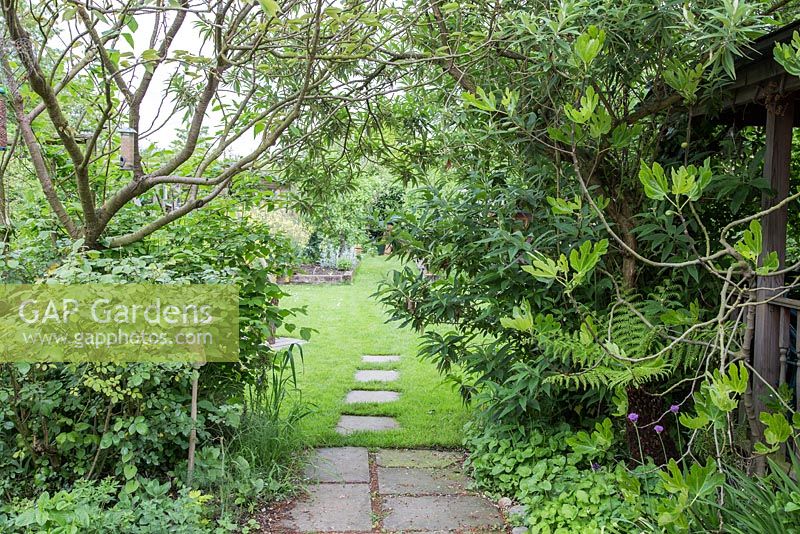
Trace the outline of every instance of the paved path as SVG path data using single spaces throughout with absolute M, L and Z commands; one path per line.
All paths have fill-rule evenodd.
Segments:
M 279 533 L 300 533 L 333 532 L 343 534 L 384 533 L 497 533 L 506 531 L 503 517 L 491 502 L 468 489 L 470 480 L 464 475 L 461 466 L 463 459 L 461 453 L 427 450 L 382 449 L 370 454 L 365 447 L 317 448 L 305 473 L 310 485 L 307 495 L 288 505 L 280 512 L 268 531 Z M 390 417 L 342 415 L 335 430 L 344 436 L 360 432 L 379 432 L 399 428 L 399 422 Z M 344 404 L 396 402 L 400 394 L 396 392 L 369 389 L 354 389 L 347 394 Z M 355 372 L 354 381 L 358 384 L 390 383 L 399 380 L 398 370 L 384 368 L 378 369 L 365 369 Z M 361 363 L 383 365 L 400 362 L 400 355 L 364 355 Z
M 389 533 L 505 533 L 503 517 L 492 502 L 468 490 L 469 480 L 461 470 L 461 453 L 443 451 L 382 449 L 372 454 L 366 448 L 342 447 L 316 450 L 305 475 L 310 483 L 307 495 L 285 508 L 270 531 L 277 533 L 296 533 L 333 532 L 342 534 Z

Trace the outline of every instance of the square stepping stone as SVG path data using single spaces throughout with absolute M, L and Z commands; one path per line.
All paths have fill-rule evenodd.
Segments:
M 308 497 L 297 502 L 295 506 L 290 510 L 280 526 L 295 532 L 309 533 L 314 532 L 333 532 L 372 531 L 371 506 L 369 484 L 321 484 L 310 487 Z
M 379 490 L 381 494 L 392 495 L 419 495 L 442 494 L 457 494 L 466 493 L 469 481 L 465 475 L 453 469 L 433 469 L 394 467 L 390 468 L 378 467 Z
M 474 496 L 389 496 L 383 499 L 384 508 L 388 513 L 383 522 L 384 528 L 389 531 L 452 531 L 462 529 L 474 529 L 482 533 L 497 532 L 504 532 L 502 515 L 489 501 L 481 497 Z
M 313 482 L 322 483 L 344 482 L 349 483 L 369 483 L 370 477 L 368 459 L 368 452 L 367 448 L 345 447 L 323 448 L 314 451 L 309 463 L 304 472 L 304 477 Z
M 398 423 L 393 417 L 362 416 L 342 415 L 336 428 L 337 432 L 342 435 L 350 435 L 357 432 L 368 431 L 381 431 L 401 428 Z
M 401 395 L 397 392 L 391 391 L 377 391 L 353 390 L 348 393 L 344 402 L 348 404 L 365 403 L 384 403 L 397 401 Z
M 367 363 L 382 363 L 399 362 L 401 358 L 399 355 L 363 355 L 362 358 L 362 362 Z
M 424 450 L 386 449 L 381 449 L 377 455 L 377 464 L 382 467 L 406 467 L 429 468 L 443 468 L 455 465 L 461 463 L 464 453 L 452 451 Z
M 355 379 L 358 382 L 390 382 L 398 380 L 399 376 L 399 372 L 392 370 L 361 370 L 356 372 Z

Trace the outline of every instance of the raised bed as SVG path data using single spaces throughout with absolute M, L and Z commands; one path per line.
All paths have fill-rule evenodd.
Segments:
M 287 283 L 298 284 L 325 284 L 348 283 L 352 282 L 353 276 L 353 270 L 341 271 L 335 269 L 325 268 L 317 266 L 301 266 L 298 273 L 292 276 Z

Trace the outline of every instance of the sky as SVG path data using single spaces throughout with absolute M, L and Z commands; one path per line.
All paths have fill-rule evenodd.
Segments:
M 177 64 L 164 63 L 156 71 L 150 88 L 141 107 L 140 134 L 140 144 L 145 147 L 148 142 L 165 149 L 176 138 L 178 131 L 189 126 L 184 121 L 183 112 L 175 113 L 162 128 L 147 133 L 152 124 L 161 125 L 174 108 L 174 102 L 166 93 L 170 79 L 176 71 Z M 199 19 L 198 15 L 189 13 L 171 47 L 168 57 L 173 57 L 175 50 L 184 50 L 194 55 L 210 55 L 210 45 L 203 46 L 201 35 L 194 26 Z M 149 48 L 150 36 L 156 19 L 155 15 L 137 15 L 138 28 L 133 32 L 126 28 L 126 32 L 132 34 L 134 45 L 132 49 L 126 39 L 120 38 L 115 44 L 121 52 L 133 52 L 136 57 L 141 57 L 142 53 Z M 231 156 L 246 154 L 256 148 L 258 141 L 251 133 L 246 133 L 228 150 Z M 221 113 L 212 110 L 213 104 L 209 108 L 205 124 L 211 132 L 221 125 Z M 134 87 L 144 70 L 139 68 L 134 79 Z

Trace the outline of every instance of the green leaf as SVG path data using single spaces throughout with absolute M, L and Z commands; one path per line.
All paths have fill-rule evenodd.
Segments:
M 555 215 L 570 215 L 581 209 L 582 203 L 579 196 L 575 195 L 575 201 L 568 201 L 564 199 L 551 197 L 549 195 L 546 200 L 551 207 L 552 211 Z
M 153 49 L 148 49 L 142 52 L 141 58 L 144 63 L 145 68 L 148 72 L 152 72 L 154 68 L 153 63 L 159 61 L 160 57 L 157 50 Z
M 592 25 L 588 28 L 587 32 L 580 34 L 575 42 L 574 49 L 575 54 L 580 60 L 584 67 L 587 68 L 597 56 L 601 50 L 605 39 L 605 32 Z
M 547 281 L 555 279 L 559 272 L 559 267 L 554 261 L 539 253 L 533 253 L 539 255 L 531 255 L 531 265 L 523 265 L 522 269 L 542 281 Z
M 668 195 L 668 183 L 662 166 L 656 162 L 651 167 L 641 160 L 639 178 L 644 188 L 645 195 L 649 198 L 655 200 L 663 200 Z
M 770 447 L 768 447 L 762 443 L 759 442 L 754 445 L 754 452 L 758 454 L 764 455 L 771 454 L 777 451 L 780 447 L 777 445 Z
M 755 263 L 762 251 L 763 246 L 761 225 L 758 221 L 754 220 L 750 222 L 749 228 L 743 232 L 742 239 L 733 246 L 741 255 L 745 259 L 751 262 Z
M 776 251 L 771 251 L 766 257 L 762 259 L 761 266 L 756 268 L 756 274 L 761 275 L 766 275 L 771 272 L 776 271 L 779 267 L 779 259 Z
M 695 176 L 695 185 L 689 193 L 689 198 L 691 201 L 695 201 L 699 200 L 706 187 L 712 182 L 713 174 L 710 165 L 710 158 L 706 158 L 703 166 L 698 169 L 691 164 L 690 168 Z
M 687 414 L 682 414 L 679 416 L 679 420 L 682 425 L 690 429 L 695 430 L 703 428 L 707 426 L 711 422 L 709 418 L 703 413 L 696 416 L 691 416 Z
M 601 423 L 595 423 L 595 430 L 590 434 L 585 431 L 580 431 L 573 436 L 566 438 L 566 442 L 578 456 L 586 456 L 590 458 L 595 458 L 604 454 L 609 450 L 613 442 L 613 431 L 611 419 L 607 418 Z
M 588 86 L 585 93 L 580 100 L 581 107 L 579 110 L 575 108 L 570 104 L 565 105 L 565 112 L 568 118 L 573 122 L 579 124 L 585 124 L 591 119 L 599 102 L 599 97 L 592 86 Z
M 154 61 L 158 60 L 160 56 L 159 55 L 157 50 L 153 49 L 148 49 L 144 51 L 143 51 L 141 56 L 144 61 Z
M 124 486 L 123 491 L 127 494 L 131 494 L 133 493 L 139 488 L 140 484 L 137 479 L 131 479 L 133 480 L 128 480 Z
M 502 327 L 509 329 L 526 332 L 532 332 L 534 324 L 530 309 L 530 304 L 526 302 L 522 308 L 515 306 L 512 312 L 512 317 L 501 317 L 500 322 Z
M 779 413 L 771 414 L 766 412 L 762 412 L 759 417 L 760 421 L 765 425 L 764 433 L 764 437 L 769 445 L 778 445 L 786 442 L 791 435 L 791 427 L 783 414 Z
M 270 17 L 276 17 L 280 10 L 280 6 L 276 0 L 259 0 L 262 10 Z
M 569 264 L 575 272 L 571 281 L 571 287 L 577 286 L 594 268 L 608 249 L 608 239 L 603 239 L 594 244 L 588 240 L 584 241 L 579 248 L 570 250 L 569 260 Z
M 690 172 L 688 168 L 684 166 L 680 166 L 677 170 L 673 168 L 671 171 L 672 185 L 672 193 L 677 196 L 688 195 L 696 186 L 695 178 Z
M 138 470 L 136 466 L 132 464 L 129 464 L 124 466 L 123 471 L 125 478 L 128 480 L 132 479 L 136 474 Z

